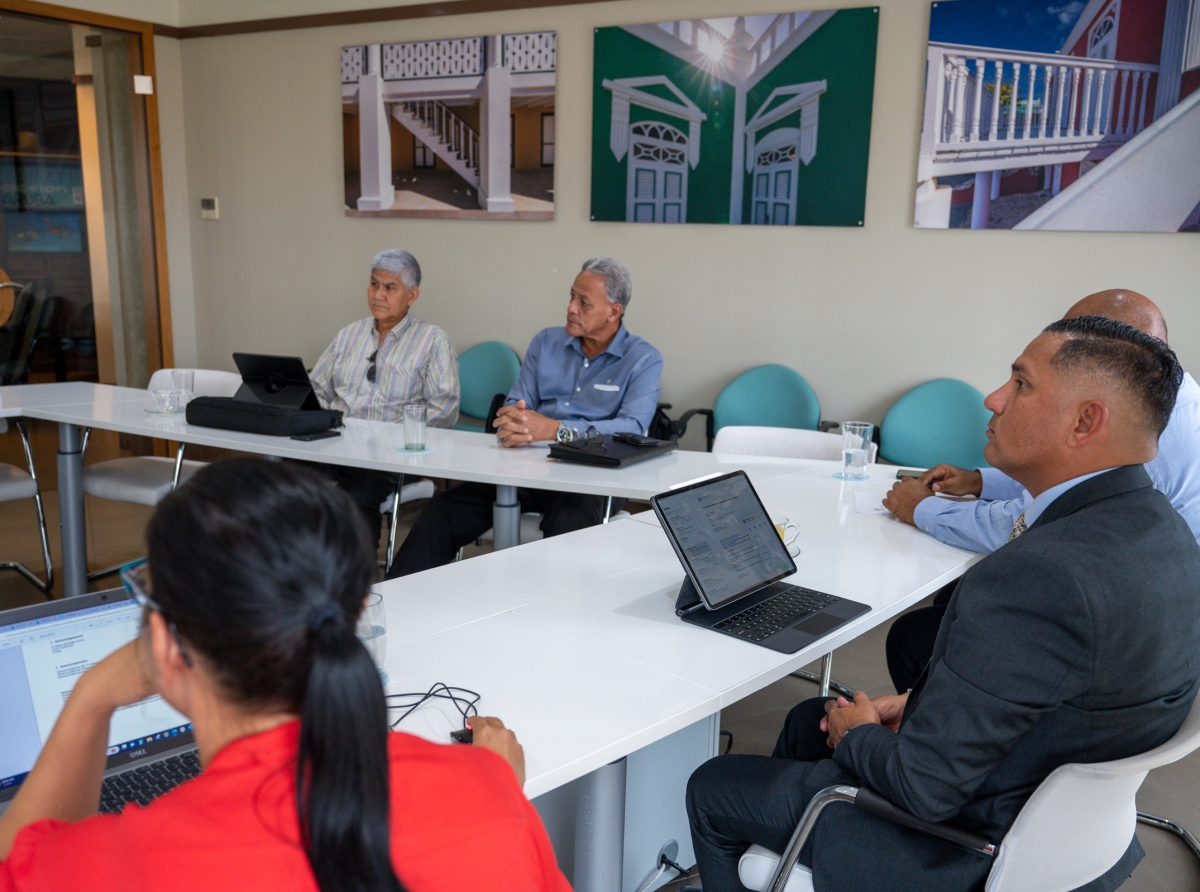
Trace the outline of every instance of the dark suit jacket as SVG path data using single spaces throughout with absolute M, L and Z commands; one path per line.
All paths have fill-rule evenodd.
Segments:
M 964 575 L 948 605 L 928 669 L 909 698 L 899 734 L 871 724 L 850 730 L 834 755 L 833 765 L 918 816 L 929 821 L 955 820 L 1000 841 L 1040 782 L 1061 764 L 1109 761 L 1145 752 L 1171 738 L 1189 711 L 1200 679 L 1200 548 L 1185 523 L 1139 465 L 1119 468 L 1080 483 L 1056 499 L 1026 533 L 979 562 Z M 819 823 L 812 854 L 817 889 L 981 890 L 991 862 L 840 806 Z M 861 873 L 846 866 L 863 857 L 892 867 L 885 876 L 867 865 Z

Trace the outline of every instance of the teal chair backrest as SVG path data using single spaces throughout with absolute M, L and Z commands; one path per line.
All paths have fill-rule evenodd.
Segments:
M 978 390 L 966 383 L 955 379 L 937 379 L 917 386 L 898 399 L 885 415 L 880 432 L 880 457 L 899 465 L 929 468 L 941 462 L 968 469 L 987 467 L 983 452 L 987 442 L 985 433 L 991 414 L 984 406 L 984 397 Z
M 487 341 L 476 345 L 465 351 L 459 358 L 459 375 L 461 395 L 460 414 L 481 420 L 485 419 L 495 394 L 500 393 L 507 394 L 515 384 L 519 375 L 521 363 L 517 354 L 507 345 L 498 341 Z M 459 425 L 461 429 L 477 430 L 479 426 Z
M 816 430 L 820 417 L 819 403 L 813 389 L 800 374 L 783 365 L 771 364 L 754 368 L 740 375 L 721 391 L 714 406 L 714 432 L 725 426 L 751 425 Z

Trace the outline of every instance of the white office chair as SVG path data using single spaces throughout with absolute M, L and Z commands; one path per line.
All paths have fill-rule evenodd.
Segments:
M 717 431 L 712 450 L 713 454 L 747 455 L 824 460 L 842 460 L 841 434 L 799 429 L 756 426 L 726 426 Z M 875 463 L 879 446 L 872 442 L 868 454 L 868 462 Z
M 154 507 L 171 491 L 206 464 L 202 462 L 184 460 L 185 443 L 179 442 L 174 459 L 155 456 L 138 456 L 115 459 L 85 467 L 83 473 L 83 488 L 86 495 Z M 243 382 L 239 375 L 225 371 L 194 369 L 194 391 L 195 396 L 231 397 Z M 160 369 L 153 374 L 148 385 L 148 391 L 173 388 L 172 369 Z M 89 581 L 108 575 L 120 568 L 115 566 L 88 574 Z M 83 447 L 85 451 L 90 429 L 85 433 Z
M 746 455 L 821 460 L 842 460 L 841 435 L 813 430 L 759 426 L 724 426 L 717 431 L 712 448 L 713 454 Z M 824 697 L 830 690 L 852 699 L 855 690 L 831 678 L 826 690 L 823 677 L 832 664 L 832 654 L 826 656 L 827 663 L 821 674 L 799 669 L 791 675 L 818 684 Z M 872 442 L 868 452 L 868 461 L 873 463 L 877 458 L 878 446 Z
M 405 476 L 401 473 L 397 478 L 397 486 L 392 496 L 382 502 L 380 506 L 380 513 L 388 518 L 389 529 L 387 559 L 379 563 L 385 572 L 389 571 L 395 553 L 396 525 L 395 519 L 400 505 L 422 499 L 431 499 L 435 491 L 434 481 L 424 478 L 405 482 Z
M 985 886 L 986 892 L 1065 892 L 1079 888 L 1104 874 L 1118 862 L 1132 841 L 1137 821 L 1161 827 L 1164 820 L 1136 812 L 1136 794 L 1149 770 L 1178 761 L 1200 747 L 1200 697 L 1178 731 L 1168 742 L 1141 755 L 1103 763 L 1063 765 L 1050 774 L 1037 788 L 998 847 L 991 846 L 995 861 Z M 779 856 L 762 847 L 752 845 L 739 862 L 739 876 L 744 886 L 757 892 L 813 892 L 812 872 L 795 862 L 822 809 L 834 802 L 847 802 L 876 815 L 936 837 L 982 851 L 988 840 L 950 825 L 923 822 L 869 790 L 841 785 L 821 791 L 810 803 L 785 851 L 783 865 L 790 870 L 785 884 Z M 1196 839 L 1184 830 L 1184 841 L 1192 848 Z
M 46 577 L 45 581 L 40 579 L 22 563 L 15 561 L 0 561 L 0 570 L 15 571 L 37 588 L 48 598 L 52 598 L 53 571 L 48 542 L 46 521 L 28 431 L 24 423 L 20 420 L 13 422 L 20 434 L 28 468 L 27 472 L 8 463 L 0 463 L 0 502 L 30 498 L 34 499 L 39 526 Z M 0 418 L 0 433 L 6 432 L 8 428 L 6 420 Z

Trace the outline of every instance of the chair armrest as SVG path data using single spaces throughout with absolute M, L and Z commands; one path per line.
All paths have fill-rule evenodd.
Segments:
M 990 857 L 994 856 L 997 846 L 982 834 L 959 827 L 947 822 L 931 822 L 925 821 L 900 808 L 882 796 L 867 788 L 860 787 L 854 801 L 855 807 L 875 816 L 899 825 L 904 826 L 953 845 Z
M 945 823 L 928 822 L 914 816 L 868 788 L 845 785 L 836 785 L 821 790 L 810 800 L 780 858 L 766 892 L 782 892 L 798 860 L 800 853 L 812 832 L 822 811 L 834 802 L 845 802 L 879 818 L 901 825 L 948 843 L 988 857 L 994 857 L 997 846 L 980 834 Z
M 678 419 L 671 422 L 672 439 L 677 439 L 685 433 L 690 419 L 698 414 L 706 416 L 705 431 L 707 446 L 707 451 L 711 452 L 714 440 L 714 417 L 713 410 L 704 408 L 689 409 Z

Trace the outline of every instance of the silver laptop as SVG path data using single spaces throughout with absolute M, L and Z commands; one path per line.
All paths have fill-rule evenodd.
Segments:
M 141 610 L 123 588 L 0 612 L 0 813 L 6 809 L 35 763 L 72 688 L 84 671 L 138 635 Z M 111 720 L 106 773 L 101 800 L 101 811 L 119 811 L 127 802 L 145 803 L 199 772 L 191 722 L 157 696 L 118 710 Z

